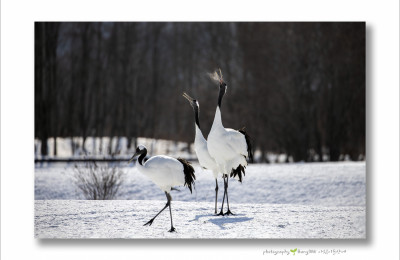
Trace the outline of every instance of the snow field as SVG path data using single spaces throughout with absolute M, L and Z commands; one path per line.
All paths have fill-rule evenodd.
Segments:
M 285 204 L 315 205 L 328 206 L 366 206 L 366 183 L 365 162 L 342 162 L 340 163 L 315 163 L 293 164 L 277 164 L 273 165 L 263 164 L 253 164 L 248 166 L 242 183 L 229 179 L 229 198 L 231 203 L 252 203 Z M 64 200 L 85 199 L 74 185 L 72 175 L 74 168 L 70 165 L 57 163 L 50 166 L 35 167 L 35 199 L 46 200 Z M 130 200 L 165 200 L 165 194 L 145 176 L 138 172 L 135 166 L 121 163 L 120 168 L 125 174 L 124 183 L 121 187 L 117 199 Z M 210 171 L 204 170 L 197 164 L 193 164 L 196 176 L 195 187 L 192 195 L 186 187 L 178 187 L 181 191 L 171 191 L 173 200 L 180 201 L 214 202 L 215 197 L 215 180 Z M 223 180 L 219 177 L 219 202 L 223 195 Z
M 172 191 L 172 210 L 174 225 L 178 233 L 167 233 L 170 227 L 169 210 L 165 210 L 150 227 L 143 225 L 160 211 L 167 201 L 164 193 L 144 175 L 140 174 L 134 166 L 122 163 L 118 166 L 126 175 L 117 200 L 107 201 L 93 201 L 83 200 L 83 196 L 75 187 L 71 175 L 73 167 L 67 164 L 35 165 L 35 237 L 40 238 L 344 238 L 361 239 L 366 237 L 366 181 L 365 162 L 342 162 L 340 163 L 312 163 L 275 165 L 255 164 L 249 166 L 242 184 L 234 180 L 229 181 L 229 195 L 230 207 L 235 216 L 214 216 L 215 182 L 211 172 L 203 170 L 195 163 L 196 183 L 192 195 L 186 187 L 178 187 L 181 191 Z M 223 192 L 222 179 L 219 183 L 218 208 L 220 208 Z
M 166 201 L 136 201 L 119 200 L 109 201 L 59 200 L 44 201 L 40 200 L 35 200 L 35 238 L 42 238 L 196 238 L 207 239 L 224 238 L 351 238 L 365 238 L 365 207 L 330 207 L 284 204 L 232 204 L 231 210 L 237 215 L 231 216 L 217 216 L 213 214 L 214 206 L 212 202 L 192 202 L 172 201 L 172 208 L 173 222 L 177 232 L 170 233 L 170 220 L 168 208 L 159 215 L 151 226 L 142 226 L 149 220 L 165 205 Z

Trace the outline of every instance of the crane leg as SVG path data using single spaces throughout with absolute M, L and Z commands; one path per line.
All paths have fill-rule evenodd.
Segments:
M 172 214 L 171 205 L 171 195 L 169 193 L 165 192 L 166 196 L 167 196 L 169 208 L 170 214 L 171 226 L 171 230 L 170 228 L 169 232 L 176 232 L 175 228 L 173 226 Z
M 167 201 L 168 200 L 166 204 L 163 208 L 164 209 L 161 209 L 159 213 L 158 213 L 150 220 L 146 223 L 145 222 L 144 226 L 148 225 L 151 226 L 155 218 L 163 211 L 169 206 L 170 206 L 171 197 L 169 193 L 165 192 L 167 197 Z M 171 219 L 171 225 L 172 223 L 172 217 Z
M 215 191 L 215 214 L 217 214 L 217 204 L 218 190 L 218 182 L 216 178 L 215 180 L 216 184 Z
M 224 203 L 225 199 L 226 193 L 227 184 L 225 178 L 227 178 L 227 176 L 223 176 L 224 184 L 224 193 L 222 203 L 221 210 L 219 214 L 217 215 L 222 215 L 222 216 L 224 215 L 223 210 Z
M 227 192 L 228 188 L 228 178 L 227 176 L 226 184 L 226 188 L 225 193 L 226 191 L 227 206 L 228 209 L 226 213 L 224 214 L 227 215 L 234 215 L 230 210 L 229 205 L 228 194 L 228 190 Z

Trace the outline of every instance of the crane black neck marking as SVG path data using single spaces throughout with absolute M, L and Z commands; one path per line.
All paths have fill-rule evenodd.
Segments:
M 218 106 L 221 108 L 222 99 L 226 91 L 226 84 L 224 83 L 223 82 L 220 86 L 218 100 Z
M 199 110 L 198 106 L 196 106 L 194 107 L 195 117 L 195 121 L 199 129 L 200 129 L 199 118 Z
M 144 149 L 144 150 L 139 157 L 138 160 L 141 166 L 142 165 L 143 167 L 143 161 L 145 157 L 147 154 L 147 149 Z

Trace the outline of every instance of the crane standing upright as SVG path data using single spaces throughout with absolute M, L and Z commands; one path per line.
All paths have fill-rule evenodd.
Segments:
M 197 100 L 192 98 L 187 94 L 183 92 L 183 96 L 188 100 L 194 111 L 195 117 L 195 136 L 194 147 L 200 166 L 205 169 L 211 170 L 215 179 L 215 214 L 217 214 L 217 208 L 218 186 L 218 181 L 217 179 L 219 171 L 218 172 L 218 167 L 214 159 L 210 155 L 207 148 L 207 141 L 204 137 L 200 128 L 199 117 L 199 104 Z
M 228 178 L 232 177 L 241 182 L 245 173 L 245 169 L 247 165 L 246 159 L 252 160 L 253 157 L 252 152 L 252 147 L 249 135 L 248 135 L 244 129 L 237 130 L 226 128 L 222 125 L 221 110 L 222 100 L 227 88 L 227 84 L 223 80 L 221 70 L 219 78 L 217 72 L 214 73 L 219 79 L 219 89 L 218 102 L 213 123 L 208 137 L 207 146 L 209 153 L 215 160 L 220 172 L 222 172 L 224 180 L 224 195 L 221 210 L 219 215 L 224 215 L 223 210 L 225 196 L 226 195 L 228 211 L 224 214 L 234 214 L 229 210 L 228 189 Z

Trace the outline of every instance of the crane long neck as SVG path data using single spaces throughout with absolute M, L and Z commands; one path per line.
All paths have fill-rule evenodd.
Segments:
M 195 122 L 199 129 L 200 129 L 199 118 L 199 109 L 196 105 L 194 108 L 195 116 Z
M 222 99 L 225 93 L 225 88 L 221 87 L 220 87 L 218 99 L 218 106 L 221 107 L 222 101 Z
M 199 107 L 197 106 L 194 107 L 195 115 L 195 144 L 200 141 L 200 142 L 205 141 L 205 139 L 200 128 L 199 119 Z
M 141 166 L 143 166 L 143 161 L 145 157 L 147 154 L 147 150 L 145 149 L 143 153 L 139 156 L 138 161 Z
M 222 123 L 221 114 L 221 110 L 222 99 L 225 93 L 226 88 L 221 86 L 220 87 L 218 99 L 218 104 L 215 115 L 212 127 L 212 129 L 215 129 L 219 127 L 223 127 Z

